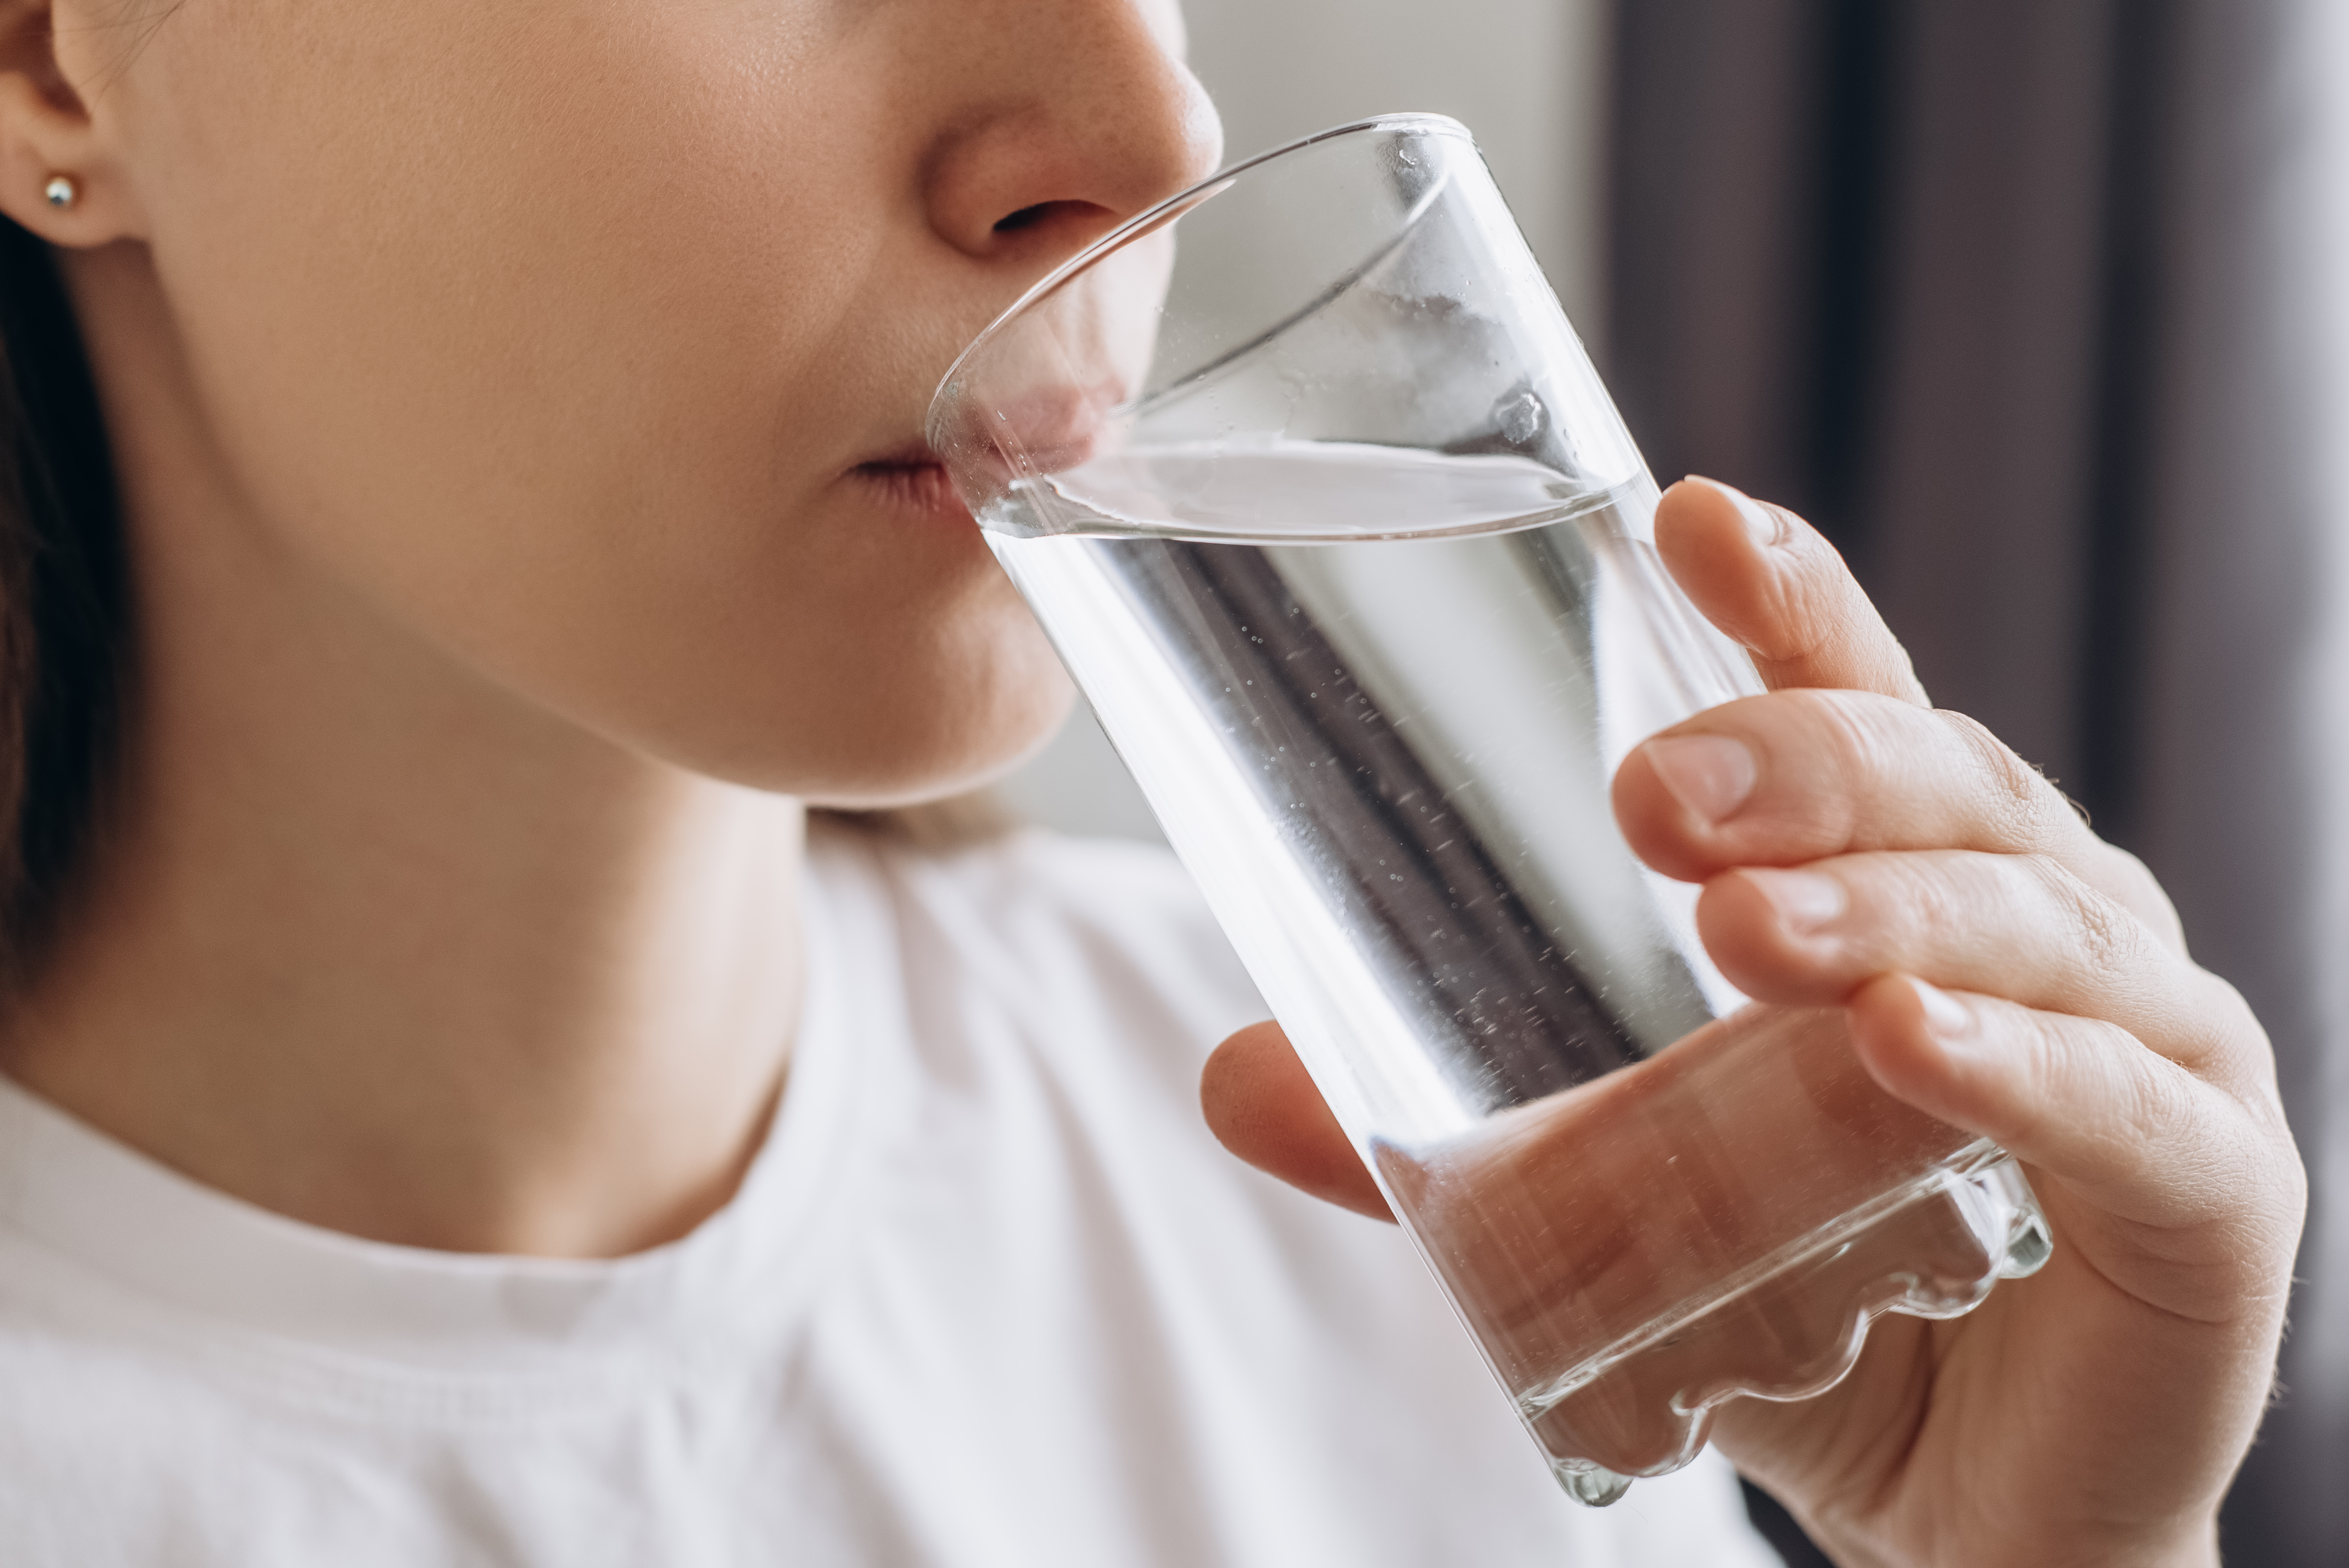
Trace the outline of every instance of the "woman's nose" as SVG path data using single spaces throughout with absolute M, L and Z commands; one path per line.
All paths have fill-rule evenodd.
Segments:
M 924 190 L 931 226 L 948 243 L 974 257 L 1057 261 L 1120 222 L 1213 172 L 1222 150 L 1221 125 L 1206 95 L 1180 57 L 1180 24 L 1172 0 L 955 0 L 954 31 L 971 45 L 958 76 L 976 88 L 931 153 Z

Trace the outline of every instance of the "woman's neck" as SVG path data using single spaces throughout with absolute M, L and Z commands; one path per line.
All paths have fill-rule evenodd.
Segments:
M 86 889 L 0 1048 L 0 1067 L 66 1109 L 203 1182 L 298 1219 L 370 1238 L 437 1249 L 615 1256 L 678 1236 L 727 1201 L 761 1133 L 780 1085 L 801 993 L 796 887 L 804 818 L 795 802 L 715 783 L 644 759 L 484 681 L 254 527 L 172 393 L 177 366 L 137 365 L 135 302 L 111 302 L 93 336 L 130 521 L 140 623 L 134 738 Z
M 202 1181 L 304 1221 L 380 1240 L 452 1250 L 613 1256 L 680 1235 L 730 1195 L 779 1085 L 799 997 L 795 890 L 802 819 L 793 803 L 645 768 L 632 759 L 502 757 L 433 715 L 335 691 L 330 659 L 302 659 L 274 683 L 221 660 L 205 680 L 150 682 L 140 749 L 95 882 L 9 1041 L 7 1071 L 66 1109 Z

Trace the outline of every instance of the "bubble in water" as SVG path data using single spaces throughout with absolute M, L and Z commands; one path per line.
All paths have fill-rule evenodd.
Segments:
M 1511 444 L 1522 446 L 1529 442 L 1542 428 L 1546 421 L 1546 410 L 1539 397 L 1529 390 L 1516 393 L 1495 410 L 1495 422 L 1502 436 Z

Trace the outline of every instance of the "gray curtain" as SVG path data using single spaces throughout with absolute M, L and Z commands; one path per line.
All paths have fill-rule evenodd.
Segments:
M 2325 0 L 1618 0 L 1609 378 L 1658 473 L 1709 472 L 1802 510 L 1841 545 L 1911 651 L 1936 701 L 1976 714 L 2057 779 L 2106 833 L 2146 858 L 2178 901 L 2195 954 L 2245 992 L 2276 1041 L 2287 1100 L 2317 1187 L 2303 1280 L 2349 1273 L 2314 1242 L 2349 1198 L 2349 1171 L 2317 1156 L 2349 1131 L 2349 1107 L 2325 1100 L 2342 1076 L 2328 1003 L 2349 954 L 2331 951 L 2323 843 L 2349 790 L 2319 783 L 2310 726 L 2349 724 L 2349 692 L 2326 707 L 2319 656 L 2331 547 L 2318 457 L 2347 433 L 2322 429 L 2309 304 L 2314 226 L 2328 201 L 2311 129 L 2321 73 L 2305 68 L 2302 25 Z M 2224 1520 L 2229 1561 L 2259 1568 L 2349 1564 L 2349 1304 L 2302 1285 L 2275 1407 Z

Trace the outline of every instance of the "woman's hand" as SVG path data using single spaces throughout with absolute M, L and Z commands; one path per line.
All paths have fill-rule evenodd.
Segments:
M 1617 814 L 1634 850 L 1663 872 L 1704 884 L 1698 925 L 1723 973 L 1759 1001 L 1845 1007 L 1860 1061 L 1884 1090 L 1936 1118 L 1997 1140 L 2023 1162 L 2051 1219 L 2057 1249 L 2045 1267 L 1955 1322 L 1880 1318 L 1855 1370 L 1826 1396 L 1789 1405 L 1735 1399 L 1718 1413 L 1716 1444 L 1789 1506 L 1818 1542 L 1845 1564 L 2216 1563 L 2218 1502 L 2251 1439 L 2269 1389 L 2305 1195 L 2262 1031 L 2232 988 L 2190 963 L 2169 903 L 2139 861 L 2095 837 L 2055 789 L 1971 720 L 1930 709 L 1905 656 L 1826 542 L 1798 520 L 1705 481 L 1674 486 L 1658 516 L 1659 546 L 1676 577 L 1713 622 L 1753 651 L 1772 694 L 1709 710 L 1635 749 L 1615 780 Z M 1322 1197 L 1381 1215 L 1385 1207 L 1275 1026 L 1266 1024 L 1226 1042 L 1202 1084 L 1210 1123 L 1235 1152 Z

